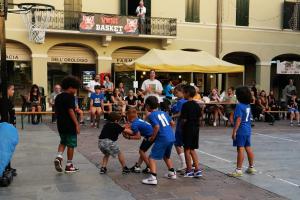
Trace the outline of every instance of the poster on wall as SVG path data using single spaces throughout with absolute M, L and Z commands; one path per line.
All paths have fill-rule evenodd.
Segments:
M 94 74 L 95 76 L 95 71 L 83 71 L 82 74 L 82 81 L 84 86 L 87 86 L 90 81 L 93 80 Z
M 292 62 L 286 61 L 283 62 L 277 61 L 277 74 L 300 74 L 300 62 L 295 62 L 297 61 Z
M 117 34 L 137 34 L 139 33 L 138 28 L 138 18 L 136 17 L 124 16 L 111 15 L 99 14 L 81 13 L 80 27 L 80 31 L 83 32 L 96 33 Z

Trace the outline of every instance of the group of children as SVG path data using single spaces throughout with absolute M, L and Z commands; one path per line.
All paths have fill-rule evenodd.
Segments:
M 122 169 L 122 173 L 126 174 L 130 172 L 141 172 L 141 166 L 143 162 L 147 165 L 143 172 L 149 173 L 149 177 L 142 180 L 142 184 L 157 185 L 157 171 L 156 160 L 164 160 L 168 170 L 164 177 L 171 179 L 176 179 L 178 170 L 183 172 L 183 177 L 193 177 L 197 178 L 202 176 L 202 172 L 199 166 L 199 159 L 196 151 L 199 147 L 199 133 L 201 109 L 198 103 L 192 99 L 196 95 L 195 87 L 188 85 L 178 85 L 175 89 L 175 93 L 178 99 L 172 110 L 177 119 L 176 124 L 175 135 L 173 130 L 175 123 L 167 113 L 159 109 L 159 100 L 154 96 L 147 97 L 145 101 L 145 107 L 147 114 L 145 119 L 138 118 L 138 111 L 134 108 L 128 109 L 127 116 L 128 123 L 123 126 L 119 123 L 121 116 L 118 112 L 111 112 L 106 123 L 103 127 L 99 136 L 98 145 L 100 150 L 104 155 L 101 164 L 100 173 L 103 174 L 107 173 L 107 166 L 110 156 L 114 157 L 118 156 Z M 55 101 L 56 109 L 58 130 L 61 140 L 58 149 L 58 153 L 54 163 L 56 169 L 59 173 L 63 171 L 62 163 L 64 150 L 67 146 L 67 162 L 65 172 L 70 173 L 78 171 L 72 162 L 75 147 L 77 146 L 77 135 L 81 131 L 75 116 L 73 99 L 79 84 L 78 80 L 73 77 L 68 77 L 63 80 L 62 85 L 64 92 L 57 96 Z M 241 168 L 244 156 L 244 150 L 246 150 L 249 159 L 249 167 L 246 172 L 252 174 L 256 173 L 253 164 L 253 153 L 251 147 L 251 119 L 250 105 L 251 95 L 250 90 L 246 87 L 241 87 L 236 90 L 238 102 L 234 116 L 235 125 L 232 133 L 233 145 L 237 147 L 237 166 L 231 176 L 242 176 Z M 126 165 L 124 155 L 120 149 L 117 141 L 121 133 L 127 140 L 139 140 L 143 137 L 142 143 L 139 148 L 139 159 L 133 167 L 129 169 Z M 175 171 L 171 157 L 173 145 L 175 145 L 181 164 L 182 165 Z M 151 148 L 149 156 L 145 153 Z M 99 102 L 94 101 L 92 105 Z M 94 109 L 96 113 L 98 109 Z M 92 94 L 91 99 L 94 99 Z

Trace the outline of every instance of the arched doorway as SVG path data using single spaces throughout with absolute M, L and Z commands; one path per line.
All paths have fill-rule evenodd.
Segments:
M 78 77 L 82 82 L 83 88 L 91 80 L 96 73 L 96 58 L 97 56 L 94 50 L 88 47 L 78 44 L 60 44 L 56 45 L 49 49 L 48 54 L 48 90 L 49 94 L 53 89 L 54 85 L 60 83 L 64 77 L 68 75 L 72 75 Z M 85 93 L 86 91 L 82 88 L 81 92 Z
M 117 65 L 121 65 L 125 63 L 133 62 L 133 61 L 147 53 L 150 50 L 142 47 L 128 46 L 130 47 L 123 47 L 116 50 L 112 53 L 112 74 L 114 74 L 113 81 L 117 87 L 120 82 L 124 83 L 125 91 L 128 91 L 129 89 L 133 89 L 133 82 L 135 78 L 134 76 L 134 72 L 130 71 L 126 72 L 114 72 L 114 67 Z M 137 79 L 143 79 L 144 77 L 143 73 L 137 72 Z
M 278 74 L 277 71 L 277 62 L 282 62 L 286 61 L 288 62 L 292 62 L 297 61 L 295 62 L 300 62 L 300 55 L 296 54 L 281 54 L 283 55 L 279 55 L 273 58 L 271 64 L 271 74 L 270 87 L 272 91 L 273 89 L 276 98 L 279 99 L 283 98 L 283 91 L 284 87 L 288 84 L 290 78 L 294 80 L 294 85 L 296 86 L 298 95 L 300 94 L 299 92 L 300 90 L 300 80 L 299 82 L 300 75 L 298 74 Z
M 8 80 L 9 82 L 14 84 L 15 86 L 15 100 L 14 102 L 16 106 L 20 106 L 22 104 L 22 100 L 21 95 L 27 95 L 30 90 L 32 83 L 32 63 L 31 54 L 32 54 L 29 48 L 23 44 L 19 42 L 13 41 L 8 41 L 6 45 L 7 56 L 6 56 L 8 72 L 9 75 Z
M 251 53 L 245 52 L 233 52 L 225 55 L 223 58 L 225 61 L 240 65 L 243 65 L 245 68 L 244 74 L 245 80 L 245 85 L 250 85 L 253 80 L 256 80 L 256 66 L 259 61 L 260 61 L 258 57 L 255 55 Z M 240 85 L 244 82 L 242 82 L 243 79 L 242 74 L 228 74 L 227 86 L 231 86 Z

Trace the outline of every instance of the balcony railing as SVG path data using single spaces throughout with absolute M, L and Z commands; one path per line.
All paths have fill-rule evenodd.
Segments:
M 177 35 L 177 20 L 174 18 L 170 18 L 150 17 L 146 17 L 145 20 L 145 29 L 142 34 L 146 35 L 161 36 L 173 36 L 173 37 Z M 80 26 L 82 12 L 65 11 L 61 10 L 56 10 L 51 13 L 51 18 L 48 29 L 61 30 L 80 31 L 79 24 Z M 96 13 L 83 13 L 86 14 L 98 14 Z M 118 16 L 116 15 L 108 15 L 111 16 Z

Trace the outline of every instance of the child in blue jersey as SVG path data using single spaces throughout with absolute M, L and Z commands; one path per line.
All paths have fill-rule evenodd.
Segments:
M 235 171 L 228 175 L 235 177 L 239 177 L 243 175 L 242 168 L 244 157 L 244 149 L 247 153 L 249 164 L 249 166 L 245 173 L 253 174 L 257 171 L 254 168 L 254 155 L 251 146 L 251 110 L 250 106 L 251 98 L 251 93 L 248 87 L 240 87 L 236 89 L 236 93 L 237 99 L 239 103 L 236 106 L 234 114 L 234 128 L 232 134 L 233 146 L 237 147 L 237 165 Z
M 169 115 L 162 111 L 157 110 L 159 103 L 157 97 L 153 96 L 149 96 L 146 100 L 145 104 L 148 112 L 151 112 L 148 116 L 148 120 L 153 128 L 153 133 L 149 140 L 154 142 L 149 158 L 150 176 L 146 179 L 142 180 L 142 183 L 152 185 L 157 185 L 157 181 L 156 160 L 160 160 L 164 159 L 169 171 L 165 176 L 170 179 L 176 179 L 176 173 L 173 167 L 173 164 L 170 158 L 173 145 L 175 138 L 174 133 L 172 127 L 175 125 Z
M 104 92 L 103 94 L 101 91 L 101 86 L 97 85 L 96 85 L 94 89 L 95 89 L 95 93 L 92 93 L 90 97 L 90 103 L 91 121 L 91 126 L 94 127 L 95 127 L 96 120 L 97 118 L 100 119 L 100 117 L 103 112 Z
M 146 173 L 150 172 L 149 165 L 149 161 L 147 156 L 146 153 L 153 143 L 153 141 L 149 141 L 149 139 L 152 135 L 153 131 L 151 124 L 139 118 L 138 119 L 138 114 L 136 108 L 132 108 L 127 111 L 127 115 L 128 121 L 132 124 L 130 125 L 131 127 L 132 133 L 127 135 L 128 136 L 124 137 L 130 140 L 138 140 L 142 138 L 140 137 L 144 137 L 144 138 L 139 148 L 139 152 L 140 156 L 138 162 L 131 169 L 132 172 L 139 173 L 141 172 L 141 166 L 144 160 L 146 167 L 142 172 Z
M 184 84 L 180 84 L 175 87 L 174 92 L 177 98 L 177 101 L 172 108 L 171 111 L 173 113 L 173 117 L 177 117 L 178 118 L 177 120 L 175 134 L 175 141 L 174 146 L 175 144 L 176 151 L 179 157 L 181 165 L 180 168 L 177 169 L 177 171 L 181 171 L 186 169 L 186 165 L 185 156 L 183 150 L 182 133 L 181 128 L 181 124 L 179 118 L 181 111 L 182 105 L 188 101 L 184 98 L 183 93 Z

